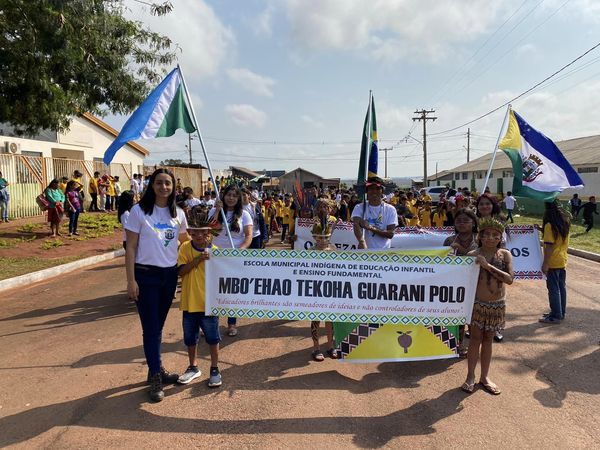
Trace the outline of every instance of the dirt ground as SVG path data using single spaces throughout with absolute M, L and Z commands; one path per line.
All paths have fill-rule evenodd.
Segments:
M 548 309 L 543 281 L 516 282 L 508 291 L 507 331 L 504 344 L 495 344 L 491 376 L 504 391 L 496 398 L 479 389 L 469 397 L 458 389 L 466 375 L 466 360 L 371 364 L 351 364 L 327 360 L 321 363 L 310 361 L 310 330 L 307 322 L 240 320 L 239 336 L 223 339 L 220 364 L 224 383 L 220 389 L 209 389 L 206 384 L 209 361 L 206 345 L 201 345 L 201 378 L 187 386 L 166 387 L 166 400 L 154 405 L 147 401 L 141 331 L 134 305 L 126 299 L 124 270 L 121 258 L 6 294 L 0 300 L 0 367 L 3 373 L 0 394 L 0 445 L 21 448 L 302 448 L 536 448 L 598 448 L 600 403 L 600 346 L 599 265 L 571 256 L 568 271 L 569 308 L 566 321 L 557 326 L 537 324 L 538 317 Z M 163 359 L 167 369 L 183 371 L 188 363 L 182 340 L 181 315 L 175 302 L 164 331 Z
M 0 249 L 0 257 L 15 258 L 24 256 L 46 259 L 55 259 L 65 257 L 77 256 L 81 258 L 102 254 L 121 246 L 122 238 L 122 229 L 117 230 L 109 235 L 82 240 L 86 233 L 81 231 L 80 241 L 76 236 L 68 237 L 68 217 L 61 224 L 61 230 L 62 236 L 58 238 L 64 245 L 45 249 L 40 246 L 46 241 L 51 240 L 49 227 L 45 215 L 15 220 L 7 223 L 0 223 L 0 238 L 11 243 L 10 247 Z M 23 232 L 18 229 L 27 224 L 35 225 L 35 229 L 31 232 Z M 104 213 L 85 213 L 86 216 L 100 216 Z M 116 212 L 111 213 L 116 216 Z

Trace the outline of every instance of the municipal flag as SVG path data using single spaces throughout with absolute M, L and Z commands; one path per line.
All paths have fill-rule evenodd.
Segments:
M 185 102 L 181 73 L 179 68 L 175 68 L 165 78 L 151 93 L 127 121 L 119 134 L 105 152 L 103 160 L 106 165 L 110 164 L 117 151 L 129 141 L 140 139 L 148 139 L 172 136 L 177 129 L 184 129 L 188 134 L 196 130 Z
M 514 195 L 528 197 L 547 202 L 554 200 L 565 188 L 580 188 L 584 186 L 583 181 L 564 156 L 553 141 L 532 127 L 520 116 L 515 111 L 509 110 L 509 123 L 507 131 L 499 146 L 512 162 L 514 178 L 512 191 Z
M 358 175 L 357 184 L 364 184 L 368 177 L 377 176 L 378 164 L 378 150 L 376 118 L 374 100 L 372 96 L 371 99 L 364 122 Z

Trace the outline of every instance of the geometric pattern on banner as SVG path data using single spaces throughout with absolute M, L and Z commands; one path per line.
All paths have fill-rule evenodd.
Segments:
M 339 252 L 308 250 L 283 250 L 265 249 L 261 250 L 255 249 L 214 249 L 212 252 L 214 256 L 225 257 L 248 257 L 268 259 L 288 259 L 303 258 L 336 261 L 363 262 L 389 262 L 409 264 L 443 264 L 455 266 L 460 265 L 466 266 L 475 264 L 475 258 L 468 256 L 448 256 L 442 257 L 437 255 L 433 256 L 420 254 L 400 254 L 396 252 L 371 253 L 369 252 Z
M 378 329 L 381 326 L 378 324 L 359 324 L 350 334 L 339 343 L 338 348 L 341 355 L 340 358 L 344 358 L 370 336 L 372 335 L 374 331 Z
M 449 349 L 458 354 L 458 346 L 456 337 L 445 327 L 439 326 L 431 326 L 427 328 L 427 329 L 446 345 Z
M 543 279 L 543 273 L 540 271 L 514 271 L 514 278 L 520 280 L 538 280 Z
M 456 349 L 451 348 L 452 338 L 447 334 L 449 330 L 438 328 L 439 335 L 433 334 L 432 329 L 419 325 L 391 325 L 375 326 L 371 324 L 359 324 L 344 341 L 340 346 L 341 357 L 347 361 L 403 361 L 433 359 L 455 358 L 457 354 Z M 439 337 L 446 337 L 448 342 L 443 342 Z
M 462 325 L 466 324 L 464 318 L 403 316 L 391 315 L 363 314 L 309 311 L 311 312 L 297 311 L 238 309 L 213 307 L 209 313 L 214 316 L 220 316 L 257 319 L 288 320 L 294 320 L 301 321 L 305 320 L 316 321 L 326 321 L 348 323 L 365 323 L 399 325 L 450 326 Z

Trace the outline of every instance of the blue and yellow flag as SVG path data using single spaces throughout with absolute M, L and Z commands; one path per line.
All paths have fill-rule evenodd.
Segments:
M 378 150 L 376 118 L 374 100 L 372 96 L 371 97 L 370 102 L 364 122 L 358 175 L 357 180 L 358 185 L 364 184 L 367 178 L 373 176 L 377 176 L 378 164 Z

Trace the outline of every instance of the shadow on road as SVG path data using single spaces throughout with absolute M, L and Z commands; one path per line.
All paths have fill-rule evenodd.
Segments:
M 5 446 L 24 442 L 56 427 L 74 426 L 120 430 L 174 433 L 213 434 L 229 435 L 234 434 L 330 434 L 352 435 L 354 444 L 363 448 L 376 448 L 384 445 L 397 436 L 427 435 L 435 432 L 436 423 L 462 410 L 461 401 L 466 397 L 457 389 L 448 390 L 436 398 L 417 403 L 409 407 L 384 416 L 368 417 L 354 415 L 334 417 L 304 417 L 265 419 L 237 419 L 233 417 L 223 420 L 211 420 L 161 416 L 142 409 L 147 397 L 142 382 L 114 388 L 79 399 L 32 409 L 0 419 L 0 427 L 3 431 L 0 440 L 0 445 Z M 169 401 L 169 394 L 181 388 L 167 388 L 165 401 Z

